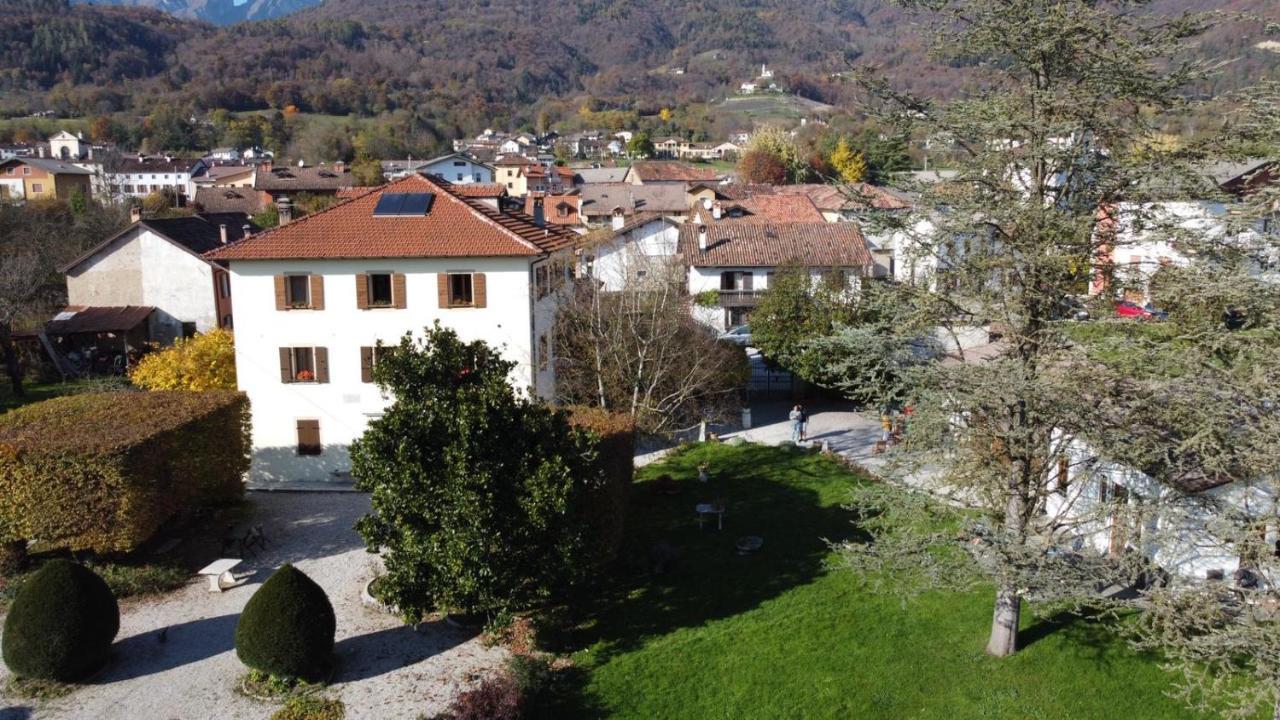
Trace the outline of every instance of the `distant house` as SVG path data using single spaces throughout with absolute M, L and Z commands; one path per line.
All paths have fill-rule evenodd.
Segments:
M 454 184 L 483 183 L 494 183 L 494 167 L 461 152 L 456 152 L 426 160 L 382 161 L 383 171 L 389 179 L 397 179 L 413 172 L 434 175 Z
M 106 193 L 115 198 L 144 198 L 154 193 L 166 191 L 174 195 L 180 205 L 185 205 L 195 192 L 193 178 L 203 173 L 207 166 L 203 159 L 182 159 L 169 156 L 149 156 L 140 154 L 135 156 L 126 156 L 103 160 L 103 181 Z
M 336 162 L 331 166 L 278 166 L 269 161 L 261 164 L 255 174 L 254 189 L 263 195 L 263 203 L 274 202 L 282 196 L 291 197 L 304 193 L 311 195 L 336 195 L 340 189 L 352 187 L 356 184 L 349 168 L 343 162 Z
M 723 330 L 746 323 L 763 291 L 770 287 L 776 267 L 797 262 L 815 277 L 835 271 L 845 272 L 851 289 L 860 288 L 861 278 L 873 276 L 875 264 L 861 230 L 853 223 L 750 223 L 732 222 L 709 225 L 690 222 L 680 226 L 678 251 L 689 270 L 689 294 L 694 295 L 707 291 L 718 292 L 718 308 L 694 307 L 695 317 L 716 329 Z
M 751 95 L 756 93 L 759 87 L 756 82 L 745 82 L 740 85 L 740 93 L 746 95 Z
M 48 138 L 51 159 L 76 162 L 93 158 L 92 146 L 83 140 L 83 135 L 74 135 L 66 131 L 61 131 Z
M 209 161 L 227 162 L 240 162 L 243 158 L 243 154 L 238 148 L 230 147 L 220 147 L 212 149 L 206 156 Z
M 218 187 L 197 187 L 191 206 L 199 213 L 229 214 L 234 213 L 251 216 L 260 212 L 264 209 L 263 195 L 251 187 Z
M 438 321 L 467 341 L 484 340 L 514 363 L 511 384 L 539 397 L 553 398 L 556 366 L 553 331 L 559 288 L 564 285 L 577 235 L 554 227 L 540 227 L 522 214 L 505 214 L 461 193 L 462 188 L 428 176 L 413 174 L 307 217 L 214 250 L 206 257 L 229 267 L 235 310 L 237 379 L 253 405 L 253 453 L 250 481 L 257 484 L 343 480 L 350 471 L 349 446 L 391 401 L 371 380 L 379 343 L 391 343 Z
M 552 194 L 532 192 L 525 196 L 524 213 L 538 222 L 544 222 L 550 225 L 570 227 L 580 227 L 584 224 L 579 212 L 580 195 L 577 190 L 572 190 L 565 194 Z
M 256 169 L 254 165 L 236 164 L 216 164 L 208 166 L 192 177 L 192 183 L 197 193 L 201 187 L 243 187 L 252 188 Z
M 608 183 L 621 183 L 625 181 L 628 168 L 624 167 L 602 167 L 598 168 L 579 168 L 575 170 L 574 185 Z
M 502 210 L 501 202 L 507 195 L 505 186 L 499 183 L 471 183 L 451 186 L 453 193 L 460 197 L 481 202 L 486 206 L 494 210 Z
M 587 226 L 594 227 L 616 224 L 615 218 L 622 218 L 625 222 L 642 213 L 665 215 L 681 222 L 690 215 L 691 203 L 683 183 L 660 183 L 643 187 L 624 182 L 587 184 L 579 187 L 581 199 L 580 213 Z
M 515 197 L 523 197 L 529 190 L 526 169 L 537 166 L 537 162 L 518 154 L 506 154 L 498 158 L 493 164 L 495 171 L 495 181 L 504 185 L 509 195 Z
M 27 200 L 57 199 L 66 200 L 78 189 L 87 198 L 92 197 L 92 175 L 90 171 L 66 161 L 31 157 L 15 157 L 0 162 L 0 195 L 0 199 Z
M 680 162 L 656 161 L 638 161 L 631 165 L 625 177 L 625 181 L 634 185 L 672 183 L 688 184 L 702 182 L 715 182 L 719 180 L 718 173 L 713 168 L 697 167 Z
M 147 316 L 146 341 L 167 345 L 177 338 L 233 325 L 229 281 L 226 270 L 203 257 L 203 253 L 243 238 L 248 230 L 242 215 L 199 215 L 173 218 L 140 219 L 124 230 L 112 236 L 62 268 L 66 281 L 69 305 L 81 308 L 151 307 L 155 310 Z

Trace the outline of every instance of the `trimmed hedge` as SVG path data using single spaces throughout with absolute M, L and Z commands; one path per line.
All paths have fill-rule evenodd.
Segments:
M 248 470 L 250 446 L 248 398 L 234 392 L 124 392 L 67 396 L 29 405 L 0 416 L 0 542 L 35 540 L 44 549 L 90 550 L 97 553 L 128 552 L 142 544 L 173 516 L 202 503 L 233 501 L 243 496 L 243 474 Z
M 105 665 L 109 657 L 111 644 L 119 629 L 119 611 L 117 602 L 104 580 L 84 566 L 67 560 L 58 559 L 46 563 L 25 581 L 14 602 L 5 621 L 3 640 L 3 660 L 12 672 L 20 677 L 65 682 L 79 680 Z
M 306 575 L 289 564 L 284 564 L 251 597 L 241 615 L 236 629 L 235 644 L 238 658 L 248 667 L 282 678 L 296 678 L 313 681 L 325 679 L 331 669 L 336 627 L 336 618 L 330 602 L 322 588 Z
M 631 485 L 634 480 L 635 425 L 632 416 L 625 414 L 608 412 L 599 408 L 584 406 L 574 406 L 567 409 L 571 425 L 578 429 L 587 431 L 595 438 L 598 451 L 596 465 L 603 472 L 604 485 L 595 489 L 588 495 L 580 521 L 588 528 L 598 564 L 607 562 L 615 556 L 622 543 Z

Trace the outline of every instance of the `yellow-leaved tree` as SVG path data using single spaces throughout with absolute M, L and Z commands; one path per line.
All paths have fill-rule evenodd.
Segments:
M 853 150 L 847 139 L 842 137 L 830 157 L 830 164 L 839 174 L 841 180 L 847 183 L 853 183 L 862 182 L 865 178 L 868 171 L 863 153 Z
M 237 384 L 235 366 L 233 334 L 226 329 L 219 329 L 178 341 L 172 347 L 144 356 L 130 372 L 130 379 L 137 387 L 147 390 L 180 390 L 203 391 L 221 389 L 235 389 Z

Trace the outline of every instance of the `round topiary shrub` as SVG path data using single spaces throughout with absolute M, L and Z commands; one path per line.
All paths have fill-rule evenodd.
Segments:
M 240 617 L 236 632 L 236 654 L 245 665 L 277 677 L 322 680 L 331 670 L 336 623 L 332 606 L 323 590 L 306 575 L 289 564 L 285 564 L 270 577 L 250 599 Z
M 3 661 L 15 675 L 26 678 L 68 682 L 82 679 L 106 664 L 111 645 L 119 629 L 119 608 L 115 598 L 104 580 L 83 565 L 65 560 L 49 561 L 25 580 L 15 599 L 4 624 Z

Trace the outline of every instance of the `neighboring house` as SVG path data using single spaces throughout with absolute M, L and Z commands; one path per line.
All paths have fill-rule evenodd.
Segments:
M 738 201 L 726 201 L 703 198 L 695 206 L 691 221 L 708 225 L 726 223 L 825 223 L 824 216 L 806 195 L 757 195 Z
M 575 170 L 574 184 L 579 185 L 609 183 L 625 183 L 628 167 L 602 167 L 600 168 L 579 168 Z
M 717 182 L 719 178 L 717 172 L 712 168 L 696 167 L 683 163 L 671 161 L 638 161 L 631 165 L 625 177 L 626 182 L 637 185 L 671 183 L 687 184 L 704 182 Z
M 584 225 L 579 210 L 580 196 L 576 190 L 565 194 L 558 195 L 531 192 L 525 197 L 524 214 L 551 225 L 562 226 L 576 228 Z
M 539 163 L 517 154 L 506 154 L 498 158 L 493 164 L 495 171 L 495 181 L 502 184 L 506 187 L 508 195 L 514 197 L 522 197 L 528 193 L 528 179 L 525 173 L 528 168 L 537 167 Z
M 1276 524 L 1278 506 L 1275 481 L 1245 483 L 1201 474 L 1168 477 L 1158 468 L 1148 468 L 1148 473 L 1098 455 L 1084 438 L 1063 439 L 1064 451 L 1056 469 L 1056 492 L 1047 499 L 1045 510 L 1049 516 L 1062 518 L 1062 526 L 1072 528 L 1075 550 L 1110 555 L 1139 551 L 1175 578 L 1194 581 L 1215 580 L 1232 584 L 1244 581 L 1252 569 L 1234 545 L 1213 533 L 1215 508 L 1225 508 L 1256 519 L 1258 531 L 1271 547 L 1280 547 L 1280 529 Z M 1180 496 L 1203 498 L 1200 502 L 1182 507 L 1159 518 L 1150 518 L 1148 526 L 1136 525 L 1128 506 L 1155 507 L 1164 504 L 1161 500 Z M 1108 513 L 1109 506 L 1117 506 L 1114 513 Z
M 336 162 L 331 166 L 324 165 L 314 166 L 277 166 L 270 160 L 259 165 L 255 176 L 254 189 L 261 193 L 263 203 L 274 202 L 281 197 L 293 197 L 300 194 L 335 196 L 342 189 L 354 187 L 355 182 L 349 168 L 342 162 Z
M 523 215 L 504 214 L 439 179 L 414 174 L 306 217 L 215 250 L 206 256 L 230 269 L 236 327 L 236 360 L 239 387 L 252 399 L 253 451 L 251 483 L 344 480 L 350 468 L 348 448 L 390 401 L 371 381 L 380 343 L 395 344 L 401 337 L 438 322 L 457 331 L 464 340 L 484 340 L 516 364 L 511 383 L 539 397 L 553 398 L 555 378 L 553 328 L 558 291 L 570 268 L 576 234 L 549 226 L 542 228 Z
M 642 280 L 646 274 L 659 270 L 657 265 L 672 261 L 677 254 L 680 223 L 672 218 L 652 213 L 643 213 L 626 220 L 620 217 L 604 237 L 596 239 L 583 247 L 580 264 L 582 274 L 597 280 L 602 288 L 609 291 L 618 291 L 627 287 L 628 283 Z
M 694 305 L 695 317 L 719 331 L 746 323 L 763 292 L 769 288 L 777 266 L 798 263 L 816 277 L 835 271 L 846 272 L 851 289 L 857 290 L 862 278 L 873 276 L 875 264 L 862 233 L 855 223 L 743 223 L 731 222 L 708 225 L 689 222 L 679 228 L 679 253 L 689 270 L 689 294 L 694 295 L 713 290 L 718 294 L 718 307 L 710 308 Z
M 192 183 L 197 192 L 202 187 L 240 187 L 253 188 L 256 166 L 241 164 L 216 164 L 206 167 L 192 178 Z
M 185 205 L 194 195 L 195 190 L 193 178 L 203 173 L 207 167 L 203 159 L 181 159 L 170 156 L 155 156 L 138 155 L 121 157 L 103 161 L 103 183 L 110 198 L 144 198 L 154 193 L 167 191 L 175 195 L 180 205 Z
M 1215 201 L 1171 201 L 1159 203 L 1117 205 L 1113 212 L 1100 212 L 1096 231 L 1099 249 L 1095 261 L 1095 272 L 1089 288 L 1090 295 L 1109 294 L 1141 304 L 1151 301 L 1150 282 L 1155 273 L 1165 266 L 1185 266 L 1194 261 L 1195 245 L 1208 242 L 1245 246 L 1279 230 L 1271 220 L 1265 220 L 1247 227 L 1235 227 L 1229 205 Z M 1280 257 L 1275 256 L 1273 243 L 1269 243 L 1272 251 L 1270 260 L 1254 267 L 1256 273 L 1273 272 L 1280 266 Z M 1120 287 L 1110 287 L 1112 280 Z
M 197 213 L 236 213 L 251 216 L 261 212 L 264 207 L 262 194 L 250 187 L 197 187 L 192 204 Z
M 646 186 L 639 186 L 626 183 L 600 183 L 580 186 L 579 190 L 581 201 L 578 211 L 586 224 L 592 227 L 614 224 L 615 216 L 629 219 L 641 213 L 665 215 L 682 221 L 688 217 L 691 209 L 691 202 L 683 183 L 663 183 Z
M 455 184 L 482 183 L 494 183 L 494 167 L 462 153 L 451 153 L 437 158 L 421 161 L 383 161 L 384 174 L 394 179 L 413 172 L 435 175 Z
M 207 160 L 218 162 L 237 163 L 243 159 L 243 154 L 238 148 L 230 147 L 219 147 L 213 149 L 205 156 Z
M 208 215 L 170 218 L 140 219 L 60 269 L 66 276 L 68 304 L 80 308 L 149 307 L 155 310 L 147 316 L 146 339 L 167 346 L 175 339 L 218 328 L 233 326 L 228 271 L 205 258 L 202 254 L 245 237 L 244 216 Z
M 92 172 L 66 161 L 31 157 L 16 157 L 0 162 L 0 180 L 7 181 L 0 185 L 0 192 L 17 192 L 17 181 L 21 180 L 21 195 L 15 198 L 29 200 L 54 199 L 66 200 L 77 190 L 83 192 L 86 198 L 92 197 Z

